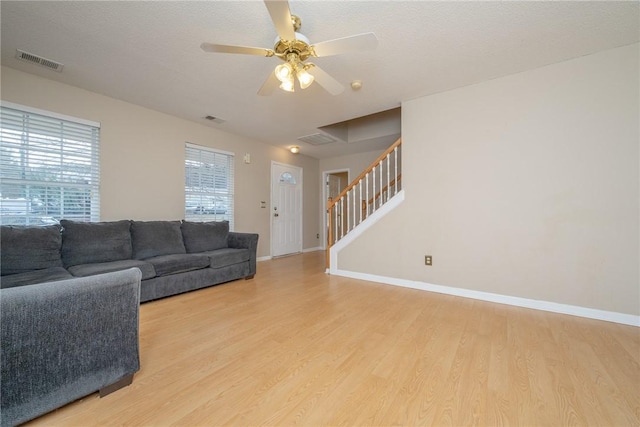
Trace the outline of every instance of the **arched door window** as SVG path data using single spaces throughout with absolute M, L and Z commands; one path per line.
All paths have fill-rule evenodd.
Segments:
M 280 183 L 284 183 L 294 185 L 297 183 L 295 178 L 292 174 L 288 172 L 285 172 L 280 175 L 280 180 L 279 178 Z

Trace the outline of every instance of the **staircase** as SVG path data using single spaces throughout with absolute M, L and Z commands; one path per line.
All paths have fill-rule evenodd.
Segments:
M 333 245 L 352 231 L 400 191 L 402 187 L 401 176 L 401 137 L 384 152 L 337 196 L 333 199 L 329 199 L 327 203 L 327 211 L 328 239 L 326 253 L 326 267 L 330 268 L 330 250 Z

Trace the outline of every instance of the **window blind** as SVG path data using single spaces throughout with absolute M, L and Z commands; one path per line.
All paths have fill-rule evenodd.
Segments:
M 44 112 L 33 112 L 28 109 L 4 105 L 0 106 L 0 217 L 2 224 L 27 225 L 43 225 L 56 223 L 62 218 L 80 221 L 99 221 L 100 210 L 99 185 L 99 153 L 100 131 L 99 124 L 68 120 L 53 114 L 49 116 Z
M 187 143 L 185 147 L 185 220 L 202 222 L 207 221 L 229 221 L 230 230 L 234 230 L 234 153 L 222 151 Z

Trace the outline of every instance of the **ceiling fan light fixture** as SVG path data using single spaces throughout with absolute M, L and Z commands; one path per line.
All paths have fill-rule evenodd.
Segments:
M 312 44 L 309 39 L 298 31 L 301 27 L 301 19 L 291 13 L 288 0 L 263 0 L 267 8 L 277 34 L 274 40 L 273 49 L 218 44 L 203 42 L 200 47 L 206 52 L 253 55 L 267 57 L 276 57 L 285 63 L 276 67 L 258 91 L 258 95 L 270 95 L 280 82 L 280 89 L 294 93 L 296 77 L 302 90 L 307 88 L 315 81 L 321 87 L 332 95 L 338 95 L 344 91 L 344 86 L 318 66 L 311 74 L 309 70 L 314 64 L 304 64 L 306 60 L 312 57 L 316 58 L 375 48 L 378 42 L 374 33 L 365 33 Z
M 293 92 L 295 91 L 294 86 L 294 80 L 292 76 L 291 77 L 289 80 L 282 81 L 281 85 L 279 86 L 280 88 L 281 89 L 288 92 Z
M 314 76 L 307 72 L 307 67 L 303 67 L 298 70 L 296 75 L 300 84 L 301 89 L 305 89 L 310 86 L 313 82 L 314 80 Z
M 281 81 L 283 84 L 293 79 L 293 67 L 288 62 L 283 64 L 278 65 L 275 69 L 275 74 L 279 81 Z

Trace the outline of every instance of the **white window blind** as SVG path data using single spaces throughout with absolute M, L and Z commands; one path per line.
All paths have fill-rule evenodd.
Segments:
M 234 230 L 234 154 L 188 143 L 185 146 L 185 220 L 202 222 L 207 221 L 229 221 L 230 230 Z
M 99 151 L 100 129 L 99 124 L 72 120 L 44 112 L 35 112 L 27 108 L 4 104 L 0 108 L 0 217 L 2 224 L 25 225 L 43 225 L 57 223 L 61 218 L 82 221 L 99 221 L 100 204 L 99 197 Z

